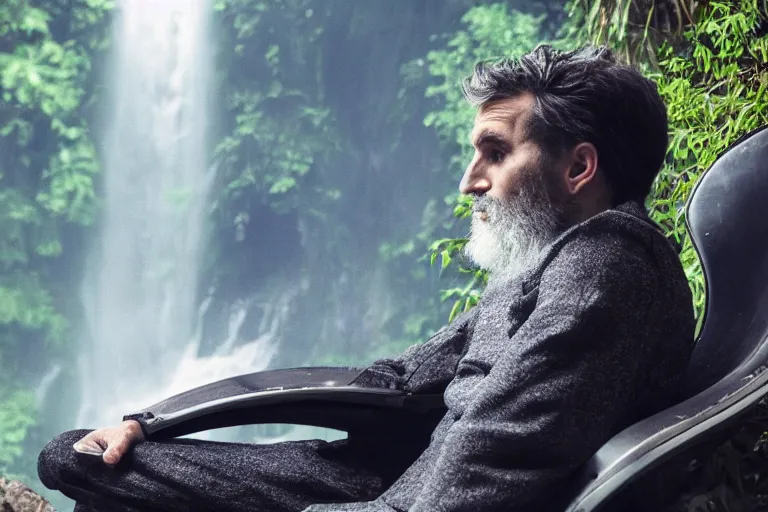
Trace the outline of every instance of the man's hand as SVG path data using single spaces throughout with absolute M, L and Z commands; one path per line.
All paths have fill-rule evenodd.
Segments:
M 134 420 L 128 420 L 115 427 L 103 428 L 93 431 L 88 434 L 82 439 L 72 446 L 78 452 L 91 455 L 101 455 L 104 462 L 109 465 L 114 465 L 118 463 L 125 453 L 131 448 L 133 444 L 143 441 L 144 437 L 140 424 Z

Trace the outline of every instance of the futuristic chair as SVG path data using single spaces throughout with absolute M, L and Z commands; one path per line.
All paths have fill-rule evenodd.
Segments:
M 629 427 L 612 438 L 583 466 L 574 489 L 563 490 L 565 512 L 629 510 L 617 504 L 625 491 L 672 459 L 691 458 L 698 450 L 737 425 L 768 393 L 768 334 L 768 126 L 749 133 L 731 146 L 700 179 L 687 206 L 687 225 L 703 266 L 707 288 L 706 316 L 685 380 L 687 400 Z M 427 446 L 431 430 L 444 412 L 441 395 L 409 395 L 396 391 L 350 385 L 361 369 L 320 367 L 268 371 L 227 379 L 187 391 L 140 411 L 146 433 L 153 439 L 172 437 L 219 427 L 261 423 L 304 424 L 347 431 L 350 439 L 375 429 L 399 432 L 398 441 Z

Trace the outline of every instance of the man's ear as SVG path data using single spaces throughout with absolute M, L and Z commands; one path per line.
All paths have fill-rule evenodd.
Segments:
M 570 153 L 570 165 L 566 179 L 566 187 L 569 194 L 574 195 L 578 194 L 582 189 L 585 186 L 596 178 L 598 167 L 598 154 L 594 145 L 588 142 L 582 142 L 573 147 Z

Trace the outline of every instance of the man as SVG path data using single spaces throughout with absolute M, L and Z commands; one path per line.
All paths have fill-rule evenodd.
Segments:
M 465 96 L 479 108 L 471 138 L 475 151 L 459 189 L 475 198 L 468 255 L 491 276 L 480 303 L 423 344 L 412 347 L 398 359 L 377 361 L 358 376 L 358 383 L 419 393 L 443 390 L 448 411 L 433 433 L 427 449 L 409 459 L 387 461 L 386 452 L 397 453 L 396 440 L 377 450 L 351 450 L 347 444 L 312 441 L 265 446 L 194 441 L 143 442 L 141 424 L 131 419 L 116 428 L 64 433 L 49 444 L 39 458 L 41 481 L 79 501 L 78 510 L 146 510 L 415 511 L 556 511 L 555 498 L 572 475 L 610 437 L 637 420 L 672 405 L 692 348 L 694 326 L 690 292 L 676 253 L 641 205 L 664 159 L 667 142 L 667 117 L 654 84 L 630 67 L 617 63 L 609 50 L 595 47 L 563 54 L 543 45 L 520 59 L 490 65 L 479 64 L 464 84 Z M 103 464 L 86 464 L 73 448 L 103 452 Z

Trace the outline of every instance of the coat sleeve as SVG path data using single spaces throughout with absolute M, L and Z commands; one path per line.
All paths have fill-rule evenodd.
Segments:
M 374 501 L 368 502 L 359 502 L 344 504 L 340 503 L 332 504 L 318 504 L 312 505 L 302 511 L 303 512 L 397 512 L 399 511 L 378 500 Z
M 411 346 L 401 355 L 395 358 L 378 360 L 362 371 L 352 383 L 368 386 L 402 390 L 413 393 L 441 393 L 452 379 L 459 361 L 466 347 L 476 312 L 474 309 L 457 316 L 450 324 L 443 327 L 425 342 Z
M 522 326 L 507 341 L 515 348 L 513 357 L 506 351 L 472 392 L 464 412 L 449 428 L 432 471 L 427 476 L 410 512 L 436 511 L 447 512 L 473 510 L 514 512 L 531 510 L 530 504 L 544 494 L 552 491 L 619 429 L 623 427 L 633 402 L 637 379 L 642 377 L 643 359 L 647 352 L 643 332 L 655 291 L 658 269 L 649 254 L 602 241 L 578 239 L 565 245 L 541 275 L 536 307 Z

